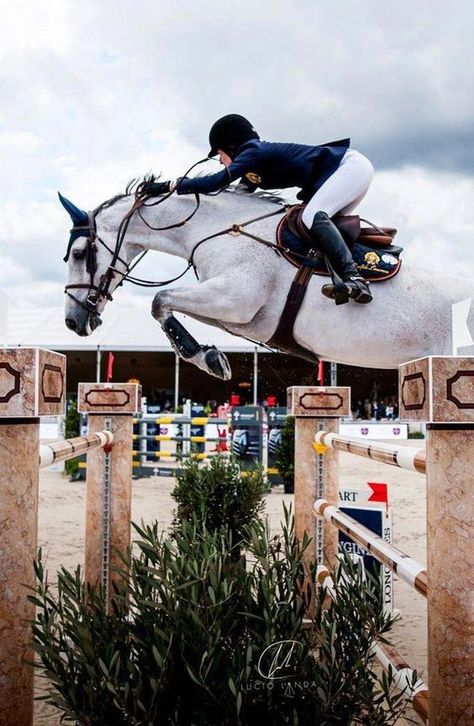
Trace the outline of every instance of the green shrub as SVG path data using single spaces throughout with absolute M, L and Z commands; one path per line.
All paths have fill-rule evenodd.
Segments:
M 421 431 L 412 431 L 408 433 L 408 439 L 425 439 L 425 436 L 423 432 Z
M 77 410 L 77 400 L 68 400 L 67 410 L 65 418 L 64 431 L 64 435 L 66 439 L 76 437 L 80 435 L 80 415 Z M 79 469 L 79 457 L 65 461 L 65 472 L 72 477 L 78 473 Z
M 276 461 L 277 468 L 279 469 L 280 475 L 283 479 L 284 487 L 286 493 L 290 493 L 294 492 L 294 475 L 295 439 L 295 418 L 292 416 L 286 416 L 282 432 L 282 442 L 277 454 Z
M 171 494 L 177 504 L 176 516 L 173 524 L 179 528 L 185 522 L 193 522 L 197 516 L 206 529 L 211 532 L 224 528 L 228 531 L 234 547 L 238 548 L 245 536 L 245 527 L 261 515 L 265 505 L 263 498 L 268 488 L 260 468 L 242 472 L 235 460 L 215 455 L 205 467 L 200 466 L 197 461 L 184 461 L 182 472 L 178 474 L 176 486 Z
M 336 725 L 363 724 L 374 726 L 395 723 L 403 710 L 400 695 L 393 696 L 391 675 L 379 679 L 373 669 L 372 644 L 389 630 L 392 620 L 377 608 L 379 584 L 369 576 L 366 583 L 348 559 L 343 562 L 336 583 L 337 598 L 325 611 L 322 593 L 313 604 L 306 599 L 305 577 L 315 575 L 303 565 L 303 553 L 309 541 L 297 542 L 291 512 L 286 510 L 282 534 L 271 537 L 267 524 L 255 515 L 239 533 L 247 543 L 247 565 L 233 559 L 235 529 L 225 523 L 209 529 L 199 515 L 205 508 L 177 519 L 171 538 L 158 534 L 158 524 L 137 527 L 139 554 L 130 558 L 130 579 L 116 595 L 108 614 L 102 592 L 84 587 L 80 568 L 71 574 L 63 568 L 58 574 L 57 595 L 53 595 L 39 556 L 36 566 L 38 584 L 33 598 L 38 608 L 33 628 L 35 647 L 50 683 L 44 698 L 62 710 L 66 721 L 91 726 L 167 725 L 172 726 L 228 726 L 262 723 L 278 726 L 302 724 Z M 303 628 L 303 618 L 308 618 L 308 627 Z

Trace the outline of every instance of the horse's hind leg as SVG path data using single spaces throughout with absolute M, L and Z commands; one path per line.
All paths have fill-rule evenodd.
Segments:
M 156 294 L 152 307 L 152 315 L 160 324 L 176 353 L 185 360 L 195 365 L 207 373 L 223 380 L 229 380 L 231 376 L 231 369 L 227 357 L 214 346 L 201 346 L 198 342 L 177 319 L 171 312 L 172 308 L 167 299 L 172 290 Z M 194 304 L 194 311 L 199 308 L 198 304 Z

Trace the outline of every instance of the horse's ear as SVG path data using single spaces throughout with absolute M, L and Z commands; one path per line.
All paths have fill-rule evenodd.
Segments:
M 71 218 L 74 226 L 88 225 L 88 217 L 87 212 L 80 209 L 58 192 L 59 199 L 62 205 L 66 210 L 69 214 Z

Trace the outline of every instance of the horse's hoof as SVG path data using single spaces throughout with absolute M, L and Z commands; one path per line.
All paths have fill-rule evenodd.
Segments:
M 210 373 L 215 376 L 223 380 L 231 380 L 231 369 L 226 356 L 215 347 L 211 347 L 205 354 L 205 361 Z

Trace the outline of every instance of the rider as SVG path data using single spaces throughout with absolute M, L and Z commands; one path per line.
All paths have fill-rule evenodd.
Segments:
M 369 284 L 359 273 L 344 239 L 331 219 L 336 213 L 349 214 L 366 194 L 374 175 L 373 166 L 365 156 L 350 148 L 350 138 L 316 146 L 288 143 L 277 143 L 262 141 L 252 124 L 240 114 L 229 114 L 217 120 L 210 129 L 209 140 L 211 148 L 208 157 L 219 155 L 219 161 L 226 167 L 223 171 L 205 176 L 179 179 L 175 182 L 144 182 L 140 192 L 155 196 L 176 189 L 178 194 L 207 193 L 221 190 L 240 177 L 248 190 L 300 187 L 298 197 L 307 203 L 302 215 L 302 220 L 315 244 L 327 258 L 344 283 L 343 287 L 330 284 L 322 286 L 322 293 L 339 303 L 347 302 L 349 297 L 360 303 L 369 303 L 372 299 Z

